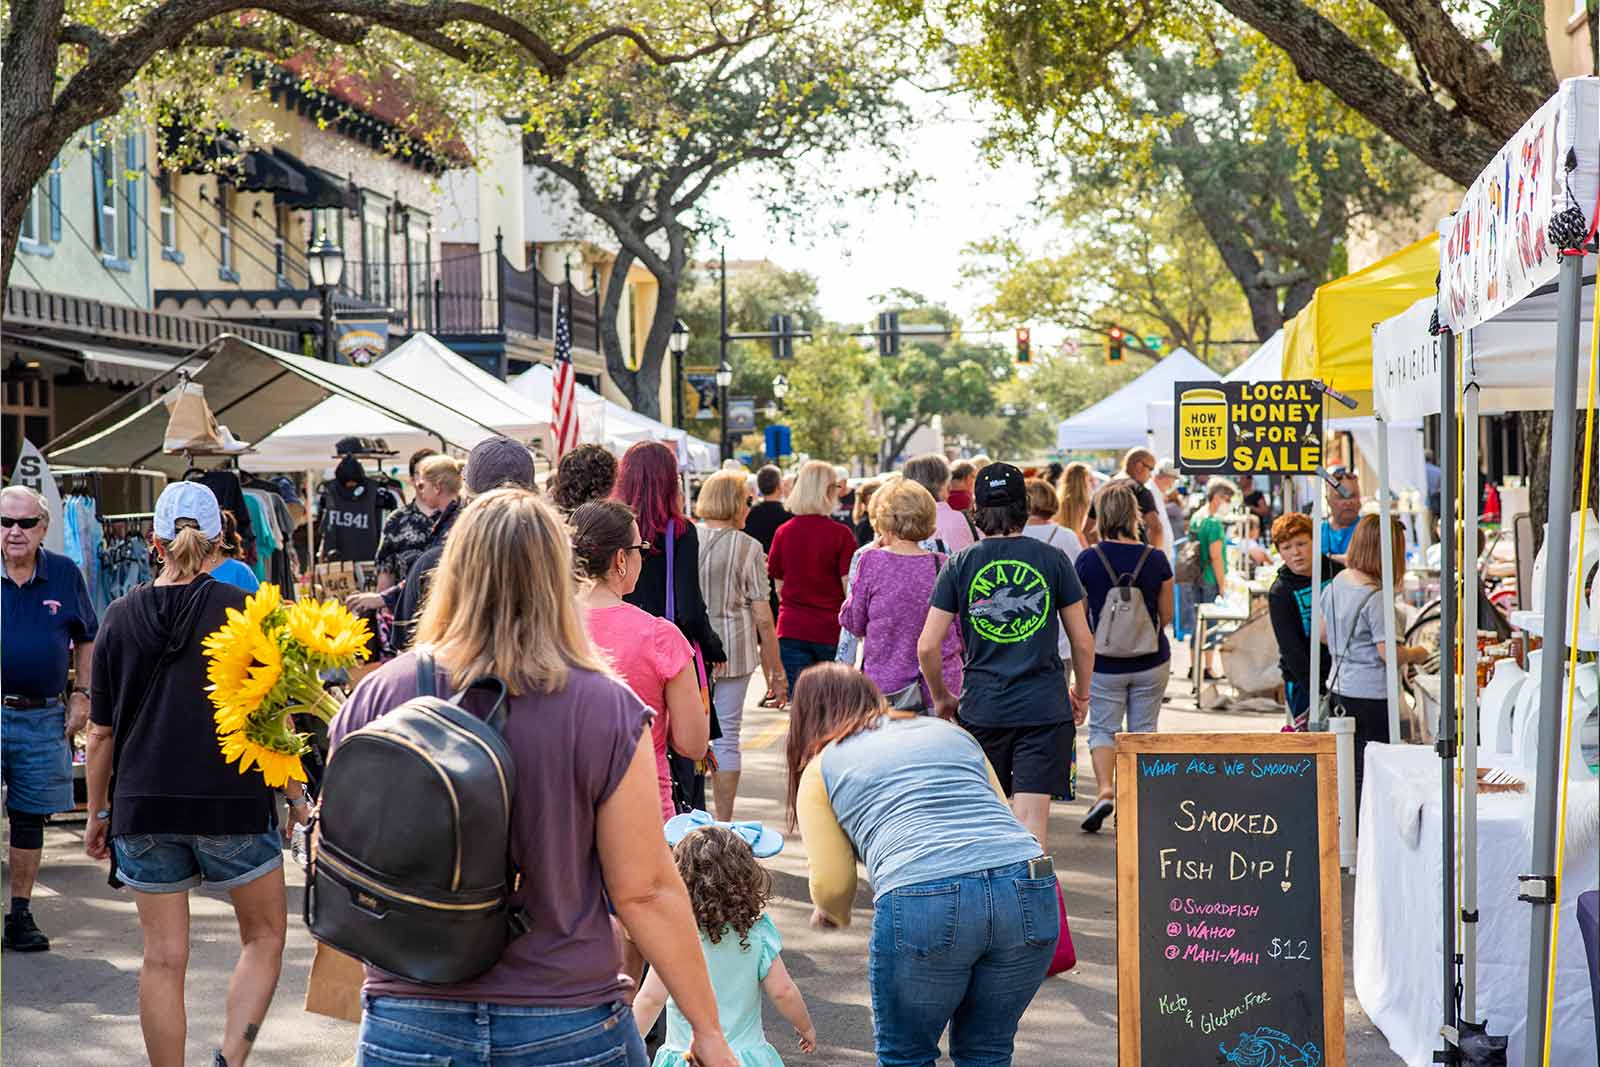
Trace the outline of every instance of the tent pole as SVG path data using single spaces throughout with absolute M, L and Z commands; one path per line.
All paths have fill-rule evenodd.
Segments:
M 1321 649 L 1323 645 L 1321 637 L 1322 618 L 1320 598 L 1324 568 L 1322 531 L 1325 519 L 1325 502 L 1322 486 L 1313 483 L 1311 489 L 1313 496 L 1313 555 L 1311 575 L 1312 593 L 1310 598 L 1309 671 L 1309 702 L 1307 715 L 1308 731 L 1326 730 L 1326 723 L 1322 720 L 1320 711 L 1321 699 Z
M 1447 330 L 1441 333 L 1441 450 L 1441 516 L 1440 705 L 1436 749 L 1440 758 L 1442 895 L 1441 1034 L 1445 1042 L 1441 1063 L 1459 1063 L 1456 992 L 1457 970 L 1457 914 L 1455 857 L 1455 789 L 1457 652 L 1455 642 L 1457 615 L 1455 514 L 1458 488 L 1457 438 L 1455 431 L 1456 386 L 1454 334 Z
M 1385 607 L 1386 684 L 1388 709 L 1389 741 L 1394 744 L 1400 741 L 1400 714 L 1398 651 L 1395 614 L 1395 575 L 1387 564 L 1393 557 L 1390 454 L 1388 424 L 1382 415 L 1376 415 L 1378 433 L 1377 448 L 1381 556 L 1383 560 L 1382 595 Z
M 1551 945 L 1550 924 L 1556 900 L 1555 861 L 1559 790 L 1558 778 L 1562 753 L 1570 559 L 1571 507 L 1576 439 L 1576 407 L 1578 341 L 1583 288 L 1581 255 L 1562 255 L 1559 276 L 1556 363 L 1552 382 L 1555 401 L 1551 426 L 1549 512 L 1545 546 L 1544 633 L 1540 678 L 1540 712 L 1537 754 L 1531 876 L 1525 876 L 1522 898 L 1532 904 L 1528 958 L 1529 962 L 1524 1062 L 1531 1066 L 1545 1063 L 1547 990 Z
M 1463 527 L 1461 573 L 1463 585 L 1460 606 L 1462 619 L 1461 680 L 1462 725 L 1461 742 L 1461 863 L 1460 900 L 1462 972 L 1461 1019 L 1475 1023 L 1475 972 L 1477 957 L 1477 823 L 1478 705 L 1477 676 L 1480 589 L 1479 562 L 1479 392 L 1475 383 L 1462 383 L 1462 523 Z M 1469 331 L 1464 341 L 1470 346 L 1472 337 Z

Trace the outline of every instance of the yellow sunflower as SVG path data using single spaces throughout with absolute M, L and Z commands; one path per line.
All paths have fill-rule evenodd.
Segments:
M 227 762 L 239 762 L 239 774 L 244 774 L 253 766 L 258 766 L 268 787 L 281 788 L 291 778 L 304 782 L 306 778 L 299 756 L 285 753 L 252 740 L 245 731 L 237 731 L 221 738 L 221 750 Z
M 298 601 L 288 610 L 286 624 L 289 636 L 312 654 L 335 660 L 363 660 L 367 658 L 370 630 L 366 620 L 358 617 L 336 599 L 317 601 L 308 598 Z

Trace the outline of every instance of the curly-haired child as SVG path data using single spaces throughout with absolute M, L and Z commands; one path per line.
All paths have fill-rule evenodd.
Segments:
M 763 992 L 794 1028 L 801 1051 L 810 1054 L 816 1047 L 815 1029 L 803 999 L 780 957 L 781 939 L 775 924 L 763 913 L 772 893 L 772 878 L 755 857 L 775 854 L 782 846 L 782 836 L 753 823 L 716 824 L 702 811 L 674 817 L 666 827 L 668 842 L 675 841 L 674 857 L 690 896 L 726 1039 L 745 1067 L 782 1067 L 782 1060 L 763 1032 L 761 999 Z M 668 1014 L 666 1041 L 655 1056 L 653 1067 L 682 1067 L 692 1028 L 668 997 L 658 971 L 651 970 L 635 999 L 632 1009 L 641 1034 L 650 1031 L 665 1004 Z

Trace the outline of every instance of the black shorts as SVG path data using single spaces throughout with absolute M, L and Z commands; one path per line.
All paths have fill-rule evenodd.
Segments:
M 1069 793 L 1072 757 L 1075 743 L 1075 726 L 1071 720 L 1056 724 L 1009 727 L 984 726 L 961 722 L 962 726 L 978 741 L 995 772 L 1007 796 L 1022 793 L 1062 796 Z

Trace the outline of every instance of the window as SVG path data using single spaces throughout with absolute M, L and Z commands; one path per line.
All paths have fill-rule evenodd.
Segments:
M 22 241 L 29 244 L 39 244 L 42 231 L 41 221 L 43 196 L 40 187 L 35 186 L 30 192 L 21 227 L 20 236 Z
M 217 193 L 219 248 L 219 277 L 225 281 L 237 282 L 239 278 L 234 268 L 233 245 L 231 226 L 231 189 L 219 179 L 217 186 Z
M 382 304 L 387 304 L 390 296 L 387 281 L 387 270 L 389 259 L 387 223 L 390 209 L 386 200 L 373 194 L 364 193 L 362 214 L 361 293 L 366 299 Z
M 276 283 L 281 288 L 289 288 L 289 283 L 287 278 L 288 268 L 285 243 L 285 219 L 286 209 L 279 205 L 273 205 L 274 234 L 274 258 Z
M 95 184 L 98 249 L 104 259 L 119 260 L 119 241 L 121 231 L 117 177 L 119 173 L 114 142 L 108 140 L 94 146 L 92 171 Z
M 163 174 L 158 181 L 159 199 L 158 211 L 160 228 L 161 249 L 163 258 L 182 264 L 183 258 L 178 246 L 178 236 L 176 218 L 176 200 L 172 189 L 173 175 Z

